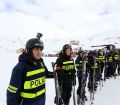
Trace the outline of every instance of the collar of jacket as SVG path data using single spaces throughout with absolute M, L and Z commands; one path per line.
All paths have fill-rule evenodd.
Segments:
M 41 57 L 39 60 L 34 59 L 33 57 L 26 54 L 21 54 L 19 57 L 19 62 L 26 62 L 31 64 L 35 66 L 42 64 L 40 63 L 44 61 L 43 60 Z

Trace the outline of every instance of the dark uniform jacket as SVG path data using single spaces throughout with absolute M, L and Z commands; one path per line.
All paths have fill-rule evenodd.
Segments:
M 46 77 L 52 77 L 53 73 L 48 71 L 44 63 L 42 57 L 40 60 L 36 60 L 26 54 L 23 54 L 19 56 L 19 61 L 18 63 L 13 69 L 10 81 L 7 91 L 7 105 L 26 105 L 28 104 L 20 104 L 22 103 L 32 103 L 30 104 L 29 105 L 35 105 L 31 102 L 38 102 L 37 105 L 42 105 L 39 103 L 42 103 L 41 101 L 46 101 L 45 100 L 45 81 Z M 42 100 L 40 101 L 37 100 Z M 44 103 L 46 102 L 43 102 Z
M 74 80 L 75 72 L 74 61 L 72 57 L 64 55 L 63 55 L 59 57 L 58 58 L 56 61 L 56 65 L 57 63 L 56 70 L 58 75 L 59 83 L 61 81 L 65 83 L 65 82 L 69 83 L 67 82 L 72 82 Z

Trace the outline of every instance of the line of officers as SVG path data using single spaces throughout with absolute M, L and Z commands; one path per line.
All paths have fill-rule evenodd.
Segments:
M 120 52 L 117 50 L 113 50 L 115 51 L 110 50 L 105 52 L 101 50 L 93 51 L 87 51 L 79 50 L 76 55 L 75 62 L 72 56 L 71 50 L 72 51 L 71 45 L 67 44 L 65 44 L 57 60 L 56 61 L 56 65 L 57 63 L 56 69 L 58 76 L 59 85 L 60 87 L 62 100 L 60 104 L 58 105 L 62 105 L 62 101 L 63 101 L 65 105 L 69 105 L 69 103 L 71 95 L 72 87 L 76 85 L 76 76 L 78 79 L 77 98 L 77 102 L 78 104 L 80 100 L 87 101 L 87 96 L 85 95 L 86 91 L 85 92 L 86 85 L 88 88 L 89 92 L 97 91 L 98 84 L 99 82 L 110 78 L 115 76 L 120 75 Z M 87 81 L 88 79 L 88 83 Z M 84 58 L 86 59 L 83 59 Z
M 106 53 L 102 52 L 101 50 L 97 51 L 90 51 L 88 52 L 79 50 L 75 59 L 75 62 L 72 56 L 72 49 L 71 45 L 67 44 L 65 44 L 62 49 L 55 63 L 56 63 L 55 69 L 57 73 L 59 86 L 60 88 L 60 92 L 61 96 L 59 105 L 62 105 L 64 102 L 64 105 L 69 105 L 72 89 L 76 84 L 76 76 L 78 79 L 78 84 L 77 93 L 78 99 L 87 100 L 87 98 L 85 94 L 85 87 L 87 86 L 90 92 L 95 91 L 97 90 L 98 82 L 104 79 L 109 78 L 113 76 L 116 76 L 116 74 L 120 75 L 120 55 L 118 51 L 110 51 Z M 45 79 L 48 78 L 54 78 L 54 73 L 49 71 L 48 70 L 42 58 L 41 58 L 44 47 L 43 42 L 39 39 L 41 38 L 33 38 L 29 40 L 28 40 L 26 44 L 26 50 L 19 56 L 18 60 L 19 60 L 15 67 L 13 68 L 9 85 L 7 91 L 7 105 L 45 105 L 45 95 L 46 91 L 45 86 Z M 87 59 L 82 59 L 85 57 Z M 87 82 L 87 78 L 88 80 L 88 85 Z M 116 70 L 117 67 L 117 72 Z

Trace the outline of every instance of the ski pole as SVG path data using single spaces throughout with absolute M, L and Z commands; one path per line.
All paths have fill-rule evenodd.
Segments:
M 60 86 L 59 86 L 57 73 L 55 69 L 55 63 L 53 62 L 51 62 L 54 74 L 55 87 L 56 97 L 56 105 L 59 105 L 60 101 L 61 100 L 63 104 L 64 105 L 65 105 L 61 96 Z

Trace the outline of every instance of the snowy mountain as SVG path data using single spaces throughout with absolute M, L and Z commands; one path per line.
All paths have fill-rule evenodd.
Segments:
M 49 53 L 55 51 L 60 51 L 62 48 L 64 44 L 70 43 L 72 44 L 73 42 L 74 41 L 79 41 L 79 44 L 77 45 L 72 45 L 73 48 L 73 49 L 81 47 L 86 50 L 93 49 L 91 46 L 107 44 L 116 44 L 114 45 L 118 48 L 120 48 L 120 30 L 111 30 L 113 31 L 108 31 L 104 33 L 96 33 L 91 35 L 90 37 L 82 38 L 80 36 L 71 38 L 63 39 L 65 38 L 43 38 L 47 36 L 43 35 L 42 39 L 44 43 L 45 48 L 44 49 L 44 53 Z M 6 37 L 8 36 L 4 37 L 5 36 L 0 37 L 0 49 L 2 49 L 8 51 L 15 52 L 20 48 L 25 48 L 25 44 L 26 42 L 29 38 L 27 37 L 23 38 L 22 35 L 18 37 L 14 36 L 16 37 Z M 30 38 L 34 38 L 36 35 L 36 34 L 32 37 Z M 96 47 L 95 49 L 97 49 Z
M 113 44 L 118 48 L 120 48 L 120 42 L 119 44 L 120 40 L 120 30 L 111 30 L 113 31 L 110 30 L 104 33 L 98 33 L 91 35 L 92 36 L 88 39 L 89 43 L 91 43 L 92 46 L 97 45 L 111 44 Z

